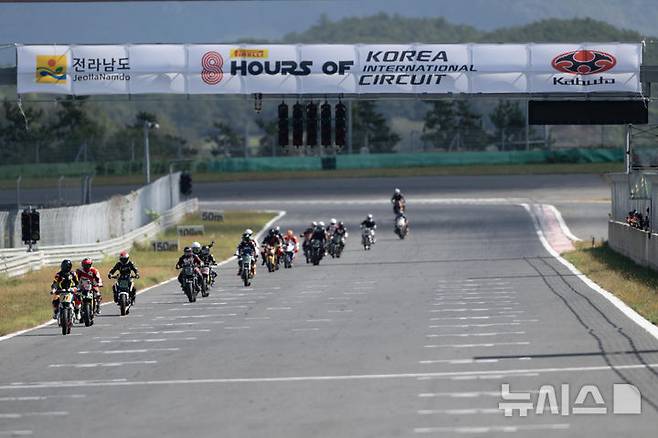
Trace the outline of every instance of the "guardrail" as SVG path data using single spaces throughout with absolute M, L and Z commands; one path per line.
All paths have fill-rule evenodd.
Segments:
M 185 214 L 194 212 L 198 210 L 198 199 L 194 198 L 185 202 L 180 203 L 175 207 L 164 212 L 158 219 L 119 237 L 96 243 L 73 245 L 62 245 L 41 247 L 36 251 L 29 253 L 23 248 L 0 249 L 0 273 L 11 277 L 42 268 L 43 266 L 59 264 L 64 258 L 79 259 L 86 256 L 100 259 L 109 255 L 116 255 L 121 251 L 128 248 L 135 242 L 150 239 L 166 228 L 176 224 Z

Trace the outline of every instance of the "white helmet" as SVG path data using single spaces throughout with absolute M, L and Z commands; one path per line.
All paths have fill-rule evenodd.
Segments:
M 331 225 L 335 225 L 337 224 L 337 220 L 335 218 L 331 218 L 330 223 Z
M 280 232 L 280 227 L 278 224 L 275 228 L 276 231 L 279 232 Z
M 253 233 L 253 231 L 251 229 L 247 228 L 244 232 L 244 234 L 251 236 Z
M 201 249 L 201 244 L 198 242 L 196 241 L 192 243 L 191 248 L 193 252 L 193 253 L 197 254 L 199 253 Z
M 313 226 L 311 227 L 315 227 L 319 224 L 315 221 L 313 221 L 311 225 Z
M 372 214 L 368 214 L 367 216 L 367 220 L 371 220 L 373 219 L 373 215 Z
M 395 188 L 394 193 L 397 194 L 395 195 L 400 194 L 400 190 L 399 188 Z
M 325 223 L 322 221 L 321 220 L 318 224 L 319 226 L 324 227 L 325 227 Z

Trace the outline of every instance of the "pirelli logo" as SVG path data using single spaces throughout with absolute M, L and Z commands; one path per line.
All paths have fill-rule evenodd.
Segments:
M 230 58 L 242 58 L 263 59 L 268 58 L 269 54 L 269 49 L 244 49 L 238 48 L 240 49 L 231 49 L 230 54 Z

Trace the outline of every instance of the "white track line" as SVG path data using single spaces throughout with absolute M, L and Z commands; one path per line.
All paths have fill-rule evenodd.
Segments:
M 567 423 L 555 423 L 557 424 L 533 425 L 518 425 L 514 426 L 510 425 L 502 426 L 479 426 L 449 427 L 430 427 L 414 428 L 414 432 L 419 434 L 432 433 L 466 434 L 489 434 L 502 432 L 505 433 L 528 432 L 549 430 L 554 431 L 567 431 L 571 425 Z
M 512 332 L 493 332 L 471 333 L 447 334 L 429 334 L 425 336 L 429 338 L 446 337 L 484 337 L 493 336 L 516 335 L 522 335 L 526 333 L 525 331 L 516 331 Z
M 150 365 L 158 363 L 157 361 L 153 360 L 147 360 L 143 361 L 137 361 L 115 362 L 84 363 L 64 364 L 51 364 L 47 367 L 52 368 L 84 368 L 107 367 L 118 367 L 128 365 Z
M 517 342 L 512 342 L 490 343 L 466 344 L 443 344 L 429 345 L 425 345 L 424 348 L 462 348 L 491 347 L 501 346 L 520 345 L 528 345 L 531 343 L 528 341 L 519 341 Z
M 5 397 L 0 397 L 0 402 L 14 402 L 35 401 L 39 401 L 51 399 L 79 399 L 86 398 L 86 394 L 71 394 L 69 395 L 39 395 L 27 396 Z
M 164 348 L 142 349 L 115 350 L 84 351 L 77 352 L 79 354 L 131 354 L 140 353 L 161 352 L 165 352 L 180 351 L 180 348 Z
M 418 410 L 416 414 L 420 415 L 473 415 L 490 414 L 494 414 L 503 415 L 503 410 L 496 408 L 467 408 L 463 409 L 444 409 L 422 410 Z
M 404 379 L 428 379 L 458 377 L 513 376 L 528 374 L 559 373 L 581 372 L 585 373 L 598 372 L 610 372 L 614 370 L 658 368 L 658 363 L 645 364 L 623 365 L 613 367 L 609 366 L 568 367 L 558 368 L 516 369 L 489 371 L 463 371 L 424 373 L 372 374 L 340 375 L 305 376 L 273 377 L 233 378 L 184 379 L 131 381 L 99 382 L 94 383 L 76 380 L 55 382 L 40 382 L 36 384 L 16 384 L 0 386 L 0 390 L 13 389 L 84 387 L 129 386 L 178 385 L 185 385 L 198 384 L 202 385 L 215 384 L 258 383 L 316 382 L 339 381 L 360 381 Z
M 68 416 L 70 412 L 66 411 L 49 411 L 47 412 L 32 412 L 10 413 L 0 413 L 0 419 L 14 419 L 26 417 L 45 416 Z

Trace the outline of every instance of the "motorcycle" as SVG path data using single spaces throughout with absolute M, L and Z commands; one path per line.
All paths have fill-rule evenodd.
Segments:
M 405 203 L 400 200 L 396 200 L 394 203 L 393 208 L 394 214 L 397 215 L 404 214 L 406 206 L 405 207 Z
M 248 249 L 243 249 L 240 259 L 240 268 L 241 277 L 243 281 L 245 287 L 251 286 L 251 280 L 254 276 L 255 271 L 254 260 L 254 255 L 252 251 Z
M 324 250 L 321 240 L 315 239 L 311 241 L 310 259 L 313 265 L 317 266 L 320 262 L 324 255 Z
M 197 273 L 195 267 L 193 263 L 186 260 L 186 261 L 180 269 L 182 269 L 182 278 L 183 276 L 182 287 L 183 291 L 191 303 L 195 302 L 199 291 L 202 290 L 203 286 L 198 284 L 198 278 Z
M 278 269 L 277 262 L 276 249 L 274 246 L 266 245 L 263 251 L 268 272 L 273 272 Z
M 94 321 L 95 304 L 96 298 L 95 300 L 96 293 L 93 286 L 94 286 L 90 280 L 86 278 L 81 278 L 79 285 L 79 291 L 81 302 L 81 319 L 86 327 L 93 325 Z
M 122 276 L 114 275 L 109 278 L 117 279 L 117 282 L 115 284 L 115 288 L 117 292 L 117 304 L 119 307 L 121 316 L 125 316 L 129 314 L 130 308 L 133 303 L 130 297 L 130 292 L 133 286 L 132 280 L 138 277 L 133 275 L 127 276 Z
M 332 236 L 328 251 L 332 258 L 340 258 L 345 245 L 345 236 L 335 233 Z
M 395 222 L 395 228 L 394 230 L 400 239 L 404 239 L 407 236 L 408 232 L 408 223 L 406 217 L 401 214 L 396 217 Z
M 211 265 L 205 264 L 201 267 L 201 272 L 203 280 L 203 284 L 201 288 L 202 297 L 209 297 L 209 288 L 213 286 L 215 282 L 215 276 L 213 271 Z
M 71 329 L 73 325 L 73 314 L 75 289 L 71 288 L 72 289 L 53 291 L 53 301 L 58 301 L 57 319 L 58 323 L 62 330 L 62 335 L 66 335 L 71 333 Z
M 370 249 L 375 242 L 375 229 L 373 228 L 362 228 L 362 244 L 364 248 L 364 250 L 370 250 Z
M 296 246 L 296 245 L 293 241 L 289 241 L 285 243 L 284 254 L 284 267 L 287 269 L 291 268 L 294 257 Z

